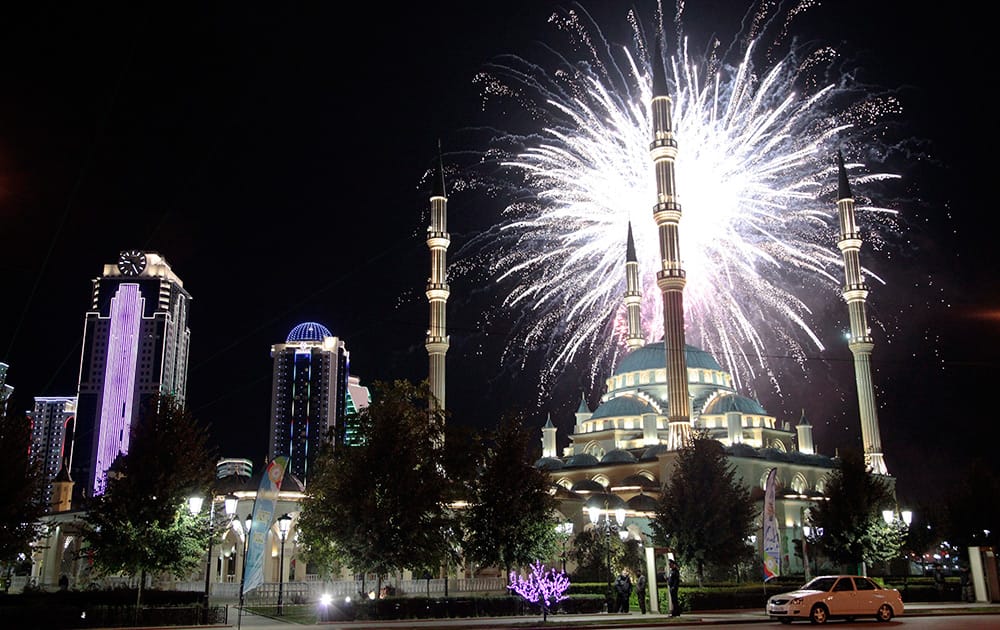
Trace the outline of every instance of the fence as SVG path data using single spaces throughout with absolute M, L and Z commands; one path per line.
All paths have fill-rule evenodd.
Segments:
M 393 587 L 396 596 L 418 595 L 437 596 L 475 593 L 506 592 L 506 581 L 500 577 L 485 578 L 413 579 L 392 579 L 384 581 L 381 585 Z M 316 602 L 324 594 L 336 598 L 368 596 L 378 588 L 378 582 L 355 580 L 324 581 L 308 575 L 306 581 L 285 582 L 280 587 L 283 592 L 283 603 Z M 251 590 L 245 598 L 246 602 L 257 604 L 277 603 L 279 588 L 278 582 L 267 582 Z M 211 582 L 210 593 L 212 601 L 235 602 L 239 600 L 239 584 L 232 582 Z M 156 584 L 157 588 L 168 590 L 197 591 L 204 592 L 204 581 L 164 581 Z

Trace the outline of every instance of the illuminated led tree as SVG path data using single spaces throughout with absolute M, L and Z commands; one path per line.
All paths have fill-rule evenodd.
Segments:
M 565 594 L 571 582 L 566 574 L 553 568 L 547 570 L 541 561 L 535 561 L 531 566 L 531 571 L 527 578 L 512 571 L 510 575 L 510 583 L 507 588 L 513 591 L 530 603 L 538 604 L 542 608 L 543 621 L 547 620 L 547 615 L 552 605 L 569 598 Z

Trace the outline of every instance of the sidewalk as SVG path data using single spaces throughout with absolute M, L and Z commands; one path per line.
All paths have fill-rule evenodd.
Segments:
M 447 628 L 453 630 L 482 630 L 496 628 L 515 628 L 519 630 L 546 630 L 563 627 L 600 628 L 639 628 L 650 625 L 693 625 L 703 623 L 729 623 L 734 624 L 773 623 L 762 610 L 746 609 L 747 610 L 693 611 L 674 618 L 660 613 L 643 615 L 637 611 L 627 614 L 549 615 L 544 625 L 540 616 L 520 616 L 477 618 L 417 619 L 374 621 L 326 622 L 308 626 L 293 624 L 245 613 L 240 621 L 240 628 L 251 630 L 289 630 L 293 628 L 312 628 L 324 630 L 403 630 L 411 628 Z M 926 602 L 905 603 L 905 611 L 901 618 L 942 614 L 1000 614 L 1000 603 Z M 232 610 L 229 628 L 237 628 L 237 610 Z

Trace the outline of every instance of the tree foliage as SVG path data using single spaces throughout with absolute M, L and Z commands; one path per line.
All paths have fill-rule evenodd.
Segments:
M 15 407 L 14 401 L 7 401 L 7 405 L 0 404 L 0 449 L 6 460 L 0 480 L 0 566 L 6 576 L 21 557 L 28 558 L 31 554 L 31 545 L 41 537 L 43 532 L 38 519 L 47 509 L 40 498 L 45 479 L 39 462 L 33 464 L 29 460 L 29 451 L 31 444 L 31 423 L 27 417 L 12 411 Z
M 553 555 L 558 544 L 555 528 L 557 503 L 550 492 L 551 484 L 547 475 L 527 460 L 529 437 L 522 418 L 515 414 L 509 414 L 502 419 L 498 428 L 486 435 L 480 469 L 470 482 L 470 503 L 461 516 L 463 528 L 463 548 L 467 558 L 483 565 L 503 568 L 508 575 L 513 567 L 527 566 L 533 561 Z
M 1000 509 L 996 501 L 983 498 L 1000 496 L 1000 480 L 996 468 L 977 458 L 967 462 L 964 468 L 960 470 L 957 481 L 944 499 L 943 521 L 944 537 L 964 554 L 970 546 L 995 546 L 1000 538 Z
M 215 457 L 208 445 L 207 427 L 199 422 L 171 396 L 158 396 L 151 399 L 133 426 L 128 454 L 121 456 L 119 474 L 109 475 L 105 494 L 87 500 L 83 534 L 87 552 L 91 554 L 98 574 L 123 574 L 134 576 L 163 572 L 179 577 L 186 575 L 199 566 L 209 542 L 208 511 L 192 517 L 187 506 L 188 497 L 195 495 L 206 497 L 214 476 Z
M 758 509 L 747 487 L 740 482 L 734 466 L 728 461 L 722 444 L 703 435 L 696 435 L 678 454 L 675 465 L 659 499 L 651 528 L 654 537 L 659 543 L 672 548 L 680 563 L 694 565 L 699 582 L 703 581 L 706 565 L 731 565 L 754 552 L 747 541 L 754 532 Z
M 439 566 L 448 559 L 454 546 L 453 524 L 447 501 L 450 491 L 444 469 L 444 449 L 439 447 L 444 423 L 444 412 L 429 409 L 430 392 L 426 382 L 418 385 L 397 379 L 394 383 L 378 382 L 372 384 L 373 397 L 370 405 L 358 412 L 358 424 L 363 444 L 326 451 L 318 457 L 314 475 L 310 480 L 299 523 L 300 541 L 311 559 L 337 559 L 356 572 L 371 573 L 383 577 L 405 569 L 421 570 Z
M 867 469 L 862 454 L 855 449 L 843 451 L 838 465 L 831 474 L 824 490 L 825 499 L 809 510 L 812 525 L 822 530 L 822 535 L 817 538 L 816 544 L 833 561 L 845 564 L 858 565 L 863 561 L 870 564 L 877 561 L 896 557 L 903 540 L 886 526 L 881 513 L 883 509 L 893 508 L 895 503 L 894 496 L 887 482 L 871 474 Z

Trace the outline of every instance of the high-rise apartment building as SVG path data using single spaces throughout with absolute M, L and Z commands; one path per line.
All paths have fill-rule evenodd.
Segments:
M 53 481 L 60 471 L 65 461 L 71 461 L 74 438 L 74 427 L 76 412 L 76 397 L 35 397 L 32 411 L 28 414 L 31 425 L 31 441 L 29 461 L 41 467 L 44 482 L 42 489 L 44 505 L 51 505 L 52 501 Z
M 13 387 L 6 383 L 7 372 L 9 367 L 6 363 L 0 362 L 0 413 L 3 413 L 6 406 L 7 401 L 13 393 Z
M 284 343 L 272 345 L 271 352 L 273 363 L 272 401 L 268 459 L 284 454 L 289 457 L 287 472 L 306 484 L 310 469 L 324 441 L 333 440 L 335 447 L 357 439 L 344 421 L 349 411 L 368 404 L 368 391 L 349 375 L 349 353 L 344 342 L 322 325 L 314 322 L 305 322 L 294 327 Z
M 93 280 L 92 305 L 85 319 L 77 405 L 77 428 L 71 473 L 89 495 L 103 494 L 108 468 L 119 454 L 128 452 L 131 426 L 150 398 L 158 394 L 171 395 L 182 406 L 185 400 L 190 336 L 188 319 L 191 297 L 165 259 L 159 253 L 128 250 L 121 253 L 116 263 L 104 265 L 103 273 Z

